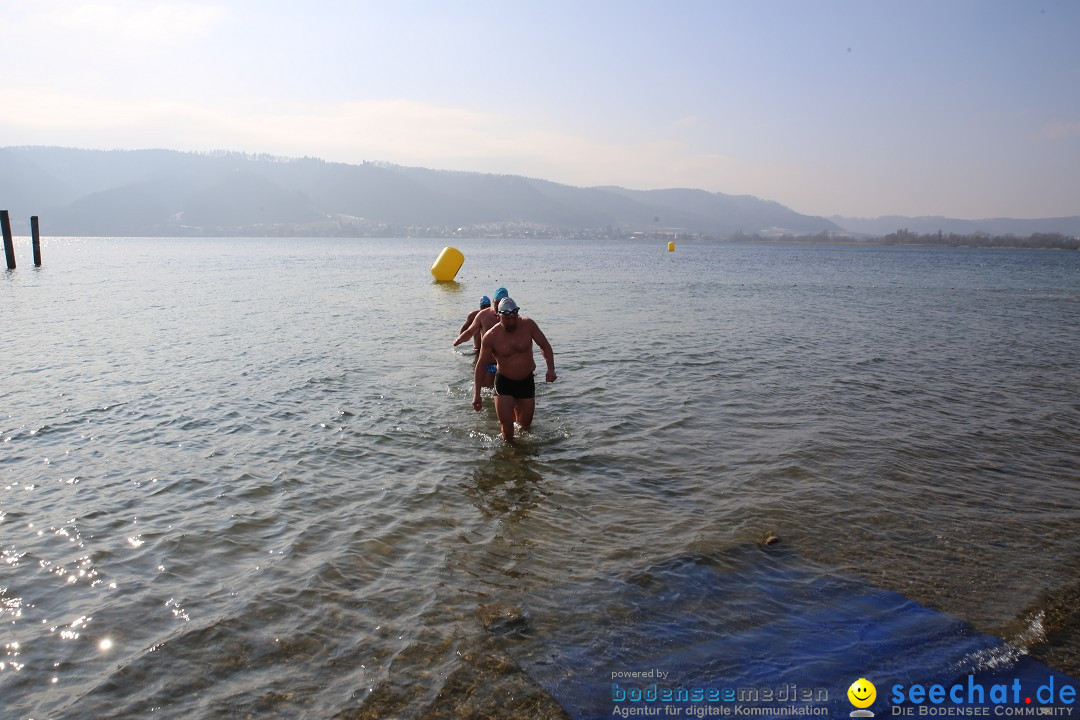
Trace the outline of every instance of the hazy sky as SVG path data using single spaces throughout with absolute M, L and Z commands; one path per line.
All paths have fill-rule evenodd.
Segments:
M 588 0 L 300 1 L 0 0 L 0 145 L 53 145 L 92 148 L 224 149 L 348 162 L 377 161 L 444 169 L 518 174 L 581 186 L 610 184 L 640 189 L 687 187 L 767 198 L 808 214 L 1044 217 L 1080 214 L 1080 0 L 861 0 L 852 2 L 813 0 Z

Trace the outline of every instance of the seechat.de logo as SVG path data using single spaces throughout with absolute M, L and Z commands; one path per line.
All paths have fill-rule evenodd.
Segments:
M 874 717 L 874 712 L 865 709 L 873 704 L 876 698 L 876 688 L 870 681 L 864 678 L 858 678 L 849 688 L 847 694 L 849 700 L 856 710 L 850 713 L 850 717 Z

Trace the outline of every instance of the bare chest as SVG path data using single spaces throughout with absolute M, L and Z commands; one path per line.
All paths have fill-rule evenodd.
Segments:
M 531 353 L 532 347 L 532 341 L 530 336 L 523 333 L 519 335 L 515 334 L 504 333 L 501 337 L 497 338 L 493 346 L 493 352 L 498 357 L 509 357 L 513 355 L 524 353 Z

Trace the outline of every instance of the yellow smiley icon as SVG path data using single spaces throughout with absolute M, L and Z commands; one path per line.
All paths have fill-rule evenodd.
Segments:
M 873 704 L 876 698 L 876 688 L 872 683 L 864 678 L 860 678 L 849 687 L 847 694 L 850 702 L 857 708 L 866 708 Z

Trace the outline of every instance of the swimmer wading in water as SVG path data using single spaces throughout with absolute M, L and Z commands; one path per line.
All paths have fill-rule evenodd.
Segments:
M 496 310 L 501 300 L 509 297 L 506 288 L 500 286 L 494 294 L 494 303 L 486 296 L 482 296 L 480 302 L 480 309 L 474 311 L 469 315 L 458 336 L 453 343 L 455 347 L 471 338 L 474 340 L 476 350 L 479 352 L 481 337 L 499 322 Z M 487 362 L 487 372 L 484 376 L 483 387 L 490 388 L 494 386 L 494 378 L 496 370 L 495 362 Z
M 513 440 L 515 419 L 522 430 L 528 429 L 532 421 L 535 405 L 535 398 L 533 341 L 538 345 L 547 365 L 546 382 L 556 381 L 553 349 L 533 319 L 519 315 L 519 307 L 510 297 L 499 302 L 499 322 L 483 335 L 474 375 L 473 408 L 479 412 L 482 407 L 481 393 L 488 364 L 494 361 L 496 366 L 495 383 L 495 406 L 503 437 L 508 440 Z

